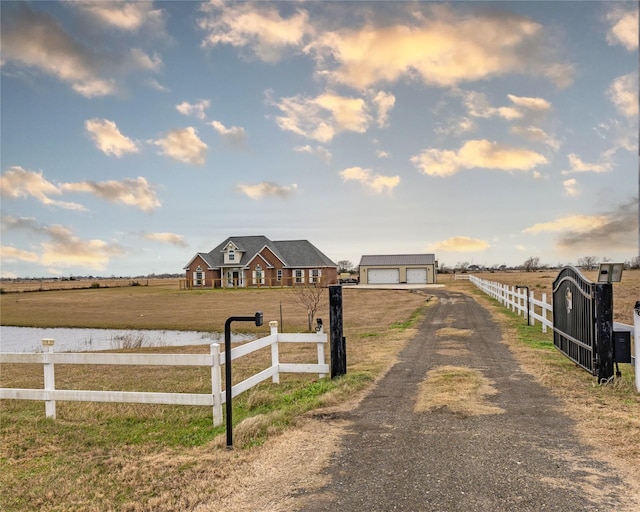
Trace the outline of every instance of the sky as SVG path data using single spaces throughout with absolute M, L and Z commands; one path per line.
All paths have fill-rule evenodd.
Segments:
M 546 265 L 573 264 L 585 256 L 624 262 L 638 256 L 638 3 L 609 1 L 432 2 L 296 1 L 281 2 L 1 1 L 1 85 L 1 218 L 0 271 L 3 277 L 130 276 L 181 272 L 197 252 L 208 252 L 229 236 L 263 235 L 273 240 L 309 240 L 334 261 L 348 260 L 357 265 L 362 255 L 434 253 L 441 266 L 453 267 L 462 262 L 487 266 L 518 265 L 535 256 Z

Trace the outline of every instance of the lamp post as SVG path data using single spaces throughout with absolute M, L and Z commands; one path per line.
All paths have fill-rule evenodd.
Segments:
M 229 317 L 225 323 L 225 385 L 226 407 L 226 423 L 227 449 L 231 449 L 233 445 L 232 432 L 232 396 L 231 345 L 231 323 L 235 321 L 242 321 L 255 322 L 256 327 L 263 324 L 263 312 L 256 312 L 254 316 L 239 316 Z

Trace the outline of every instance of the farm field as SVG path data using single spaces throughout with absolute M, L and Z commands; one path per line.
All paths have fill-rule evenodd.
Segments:
M 370 290 L 344 287 L 344 323 L 349 374 L 335 381 L 317 380 L 317 376 L 285 376 L 279 386 L 266 382 L 234 399 L 234 451 L 224 450 L 224 427 L 214 428 L 209 408 L 126 404 L 94 404 L 59 402 L 56 421 L 44 419 L 44 406 L 41 402 L 1 401 L 2 417 L 11 421 L 0 421 L 0 486 L 12 492 L 0 495 L 0 509 L 9 511 L 50 510 L 188 510 L 242 492 L 252 467 L 281 436 L 295 436 L 313 410 L 341 407 L 369 386 L 393 361 L 395 355 L 415 333 L 415 321 L 429 312 L 430 291 Z M 307 331 L 307 318 L 290 289 L 180 291 L 175 280 L 152 286 L 20 293 L 6 293 L 0 296 L 3 324 L 16 325 L 212 330 L 222 331 L 226 317 L 263 310 L 265 322 L 283 319 L 285 332 Z M 549 335 L 541 335 L 539 328 L 523 326 L 522 319 L 499 307 L 467 281 L 455 281 L 446 274 L 439 281 L 448 288 L 473 294 L 496 314 L 515 351 L 544 384 L 557 391 L 567 405 L 567 412 L 575 415 L 581 434 L 597 443 L 607 438 L 607 451 L 634 466 L 640 459 L 640 449 L 635 441 L 640 430 L 640 397 L 628 387 L 633 377 L 626 365 L 623 370 L 624 382 L 615 386 L 593 386 L 593 379 L 549 346 Z M 95 367 L 95 371 L 56 365 L 56 387 L 71 389 L 105 389 L 207 393 L 211 389 L 207 369 Z M 0 387 L 34 387 L 42 385 L 42 367 L 3 364 L 0 370 Z M 489 273 L 480 277 L 501 282 L 503 276 L 541 291 L 550 286 L 557 273 L 544 276 L 542 272 L 516 275 Z M 259 353 L 234 366 L 234 382 L 264 368 L 270 362 L 270 353 Z M 614 292 L 617 308 L 622 301 L 619 296 L 638 297 L 637 274 L 628 272 Z M 207 352 L 208 346 L 193 347 L 154 347 L 135 350 L 165 353 Z M 328 323 L 328 304 L 326 295 L 317 315 Z M 237 326 L 260 335 L 269 331 L 246 323 Z M 295 351 L 283 354 L 297 362 L 307 356 Z M 323 432 L 316 432 L 319 444 L 326 442 Z M 596 418 L 587 412 L 597 406 Z

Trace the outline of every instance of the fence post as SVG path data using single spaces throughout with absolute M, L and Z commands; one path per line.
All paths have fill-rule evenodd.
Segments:
M 331 378 L 341 376 L 347 374 L 346 353 L 346 341 L 343 335 L 343 319 L 342 296 L 342 287 L 339 285 L 331 285 L 329 289 L 330 324 L 331 358 Z
M 543 306 L 542 305 L 541 311 L 542 321 L 542 331 L 543 333 L 547 333 L 547 308 Z M 541 301 L 543 304 L 547 304 L 546 297 L 546 293 L 542 293 L 542 296 Z
M 529 325 L 534 326 L 535 324 L 535 313 L 534 308 L 535 292 L 536 291 L 532 290 L 529 292 L 528 301 L 528 311 Z
M 210 345 L 212 361 L 211 372 L 213 403 L 213 422 L 214 426 L 222 425 L 223 421 L 222 416 L 222 411 L 221 396 L 222 392 L 221 379 L 220 350 L 220 346 L 217 342 Z
M 271 344 L 271 353 L 272 361 L 271 363 L 272 367 L 276 367 L 276 373 L 273 375 L 272 380 L 273 383 L 279 383 L 279 351 L 277 335 L 278 335 L 278 321 L 269 321 L 270 330 L 270 334 L 276 337 L 275 341 Z
M 324 345 L 325 345 L 324 341 L 326 338 L 324 332 L 322 323 L 319 323 L 317 330 L 317 336 L 321 337 L 323 338 L 317 342 L 317 348 L 318 364 L 321 365 L 325 364 L 325 349 Z M 320 373 L 318 378 L 324 378 L 328 375 L 324 373 Z
M 54 364 L 49 361 L 48 354 L 53 354 L 54 348 L 55 340 L 51 338 L 42 338 L 42 344 L 44 353 L 43 362 L 45 401 L 45 407 L 46 417 L 56 419 L 56 401 L 50 398 L 49 392 L 55 390 L 55 379 Z

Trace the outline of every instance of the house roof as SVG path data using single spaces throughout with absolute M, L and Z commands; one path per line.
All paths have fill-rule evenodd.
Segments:
M 243 254 L 239 261 L 234 262 L 233 266 L 245 266 L 267 246 L 282 262 L 284 267 L 337 267 L 335 263 L 307 240 L 271 241 L 267 237 L 260 235 L 258 236 L 233 236 L 226 239 L 208 253 L 198 253 L 207 263 L 210 268 L 217 268 L 230 265 L 224 263 L 224 250 L 230 242 L 234 243 Z
M 435 264 L 435 254 L 401 254 L 399 255 L 362 255 L 359 265 L 362 266 L 377 266 L 400 265 L 431 265 Z

